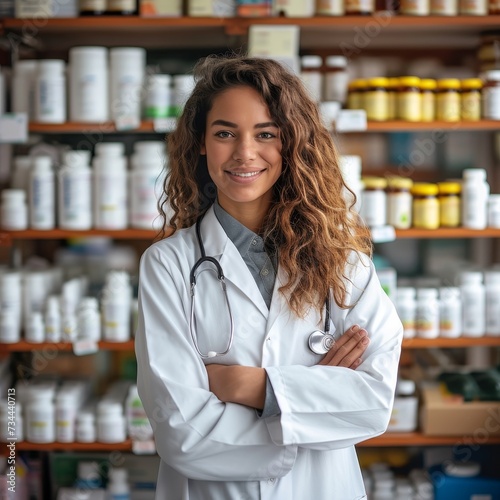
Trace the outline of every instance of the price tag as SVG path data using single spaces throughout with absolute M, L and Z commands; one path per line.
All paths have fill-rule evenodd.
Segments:
M 167 118 L 155 118 L 153 122 L 153 127 L 155 132 L 162 133 L 168 133 L 174 131 L 177 125 L 177 119 L 174 117 L 169 117 Z
M 373 227 L 371 229 L 371 238 L 374 243 L 380 243 L 394 241 L 396 240 L 396 233 L 394 227 L 389 225 L 385 225 L 387 226 Z
M 124 115 L 116 118 L 115 123 L 116 130 L 120 131 L 127 130 L 137 129 L 140 127 L 141 123 L 139 118 L 135 116 L 128 116 Z
M 365 131 L 367 128 L 367 118 L 365 110 L 339 110 L 335 123 L 335 130 L 338 132 L 348 132 Z
M 0 143 L 26 143 L 28 139 L 28 119 L 26 113 L 8 113 L 0 116 Z
M 134 454 L 140 455 L 144 455 L 155 454 L 156 450 L 155 442 L 152 440 L 138 441 L 140 440 L 132 440 L 132 450 Z
M 86 355 L 95 353 L 99 351 L 99 347 L 97 342 L 92 340 L 78 340 L 73 343 L 73 353 L 78 356 Z

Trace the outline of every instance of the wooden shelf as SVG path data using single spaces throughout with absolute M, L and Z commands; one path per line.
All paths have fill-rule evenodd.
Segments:
M 387 447 L 410 446 L 452 446 L 457 445 L 463 442 L 464 437 L 463 435 L 451 436 L 427 436 L 417 432 L 413 432 L 409 433 L 386 433 L 380 436 L 368 440 L 358 444 L 357 447 Z M 500 436 L 489 436 L 487 442 L 481 444 L 493 445 L 500 444 Z
M 10 344 L 6 343 L 0 343 L 0 353 L 9 352 L 24 352 L 48 350 L 55 351 L 73 351 L 73 343 L 67 342 L 51 343 L 53 342 L 33 343 L 27 342 L 23 340 L 19 342 Z M 134 341 L 131 340 L 126 342 L 114 342 L 104 341 L 98 342 L 99 350 L 120 351 L 134 351 Z
M 410 239 L 414 238 L 423 239 L 453 239 L 451 238 L 459 239 L 463 238 L 467 239 L 474 238 L 500 238 L 500 229 L 496 228 L 487 228 L 483 230 L 477 230 L 464 228 L 458 227 L 460 228 L 440 228 L 433 230 L 412 228 L 407 230 L 396 230 L 396 239 Z
M 417 349 L 440 348 L 461 348 L 477 346 L 500 346 L 500 337 L 486 336 L 476 338 L 472 337 L 446 338 L 439 337 L 434 339 L 415 338 L 403 339 L 402 349 Z
M 16 451 L 56 451 L 105 452 L 117 451 L 130 452 L 132 451 L 132 444 L 131 440 L 127 440 L 121 443 L 79 443 L 76 442 L 72 443 L 48 443 L 42 444 L 23 441 L 16 443 Z
M 459 444 L 464 436 L 427 436 L 417 432 L 410 433 L 387 433 L 360 443 L 356 446 L 361 447 L 392 447 L 415 446 L 453 446 Z M 54 443 L 40 444 L 23 441 L 16 443 L 16 450 L 21 451 L 77 451 L 86 452 L 115 451 L 132 452 L 132 444 L 130 440 L 120 443 L 111 444 L 99 443 Z M 488 445 L 496 445 L 500 444 L 500 436 L 490 436 L 485 444 Z
M 455 123 L 443 122 L 431 122 L 427 123 L 415 122 L 408 122 L 395 120 L 384 122 L 368 122 L 367 130 L 353 133 L 390 132 L 417 131 L 427 131 L 437 133 L 459 131 L 500 131 L 500 121 L 490 120 L 483 120 L 475 122 L 459 122 Z M 82 134 L 99 133 L 103 134 L 124 133 L 152 133 L 165 134 L 167 131 L 155 131 L 154 125 L 152 121 L 145 121 L 140 124 L 139 128 L 126 130 L 117 130 L 113 122 L 97 123 L 90 123 L 68 122 L 61 124 L 49 124 L 33 122 L 29 123 L 29 131 L 32 133 L 49 134 Z
M 10 245 L 11 240 L 51 240 L 77 238 L 102 237 L 109 237 L 114 239 L 145 240 L 152 240 L 156 237 L 158 233 L 152 230 L 129 229 L 123 230 L 90 230 L 86 231 L 82 230 L 67 230 L 57 229 L 44 231 L 28 229 L 21 231 L 0 231 L 0 246 L 6 246 Z

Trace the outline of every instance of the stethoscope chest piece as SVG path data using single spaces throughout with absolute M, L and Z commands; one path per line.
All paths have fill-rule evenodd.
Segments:
M 324 332 L 320 330 L 316 330 L 311 333 L 308 340 L 309 347 L 311 350 L 313 352 L 320 355 L 325 354 L 328 352 L 335 342 L 333 335 Z

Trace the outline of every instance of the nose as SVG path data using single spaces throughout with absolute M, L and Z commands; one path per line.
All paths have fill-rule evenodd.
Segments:
M 254 141 L 251 137 L 242 137 L 236 141 L 235 146 L 233 153 L 233 160 L 243 163 L 254 160 L 256 157 L 256 149 Z

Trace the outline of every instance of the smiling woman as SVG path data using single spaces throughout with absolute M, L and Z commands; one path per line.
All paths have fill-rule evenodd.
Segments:
M 210 57 L 195 66 L 196 85 L 168 142 L 170 172 L 164 184 L 164 227 L 173 226 L 174 234 L 152 245 L 142 257 L 139 280 L 139 321 L 136 337 L 139 394 L 151 421 L 161 462 L 156 493 L 157 500 L 205 500 L 236 499 L 293 500 L 366 499 L 354 445 L 385 431 L 391 414 L 403 329 L 393 306 L 381 287 L 369 256 L 371 251 L 368 232 L 342 195 L 345 189 L 335 147 L 315 105 L 299 78 L 273 60 L 241 57 L 222 58 Z M 174 214 L 166 221 L 167 204 Z

